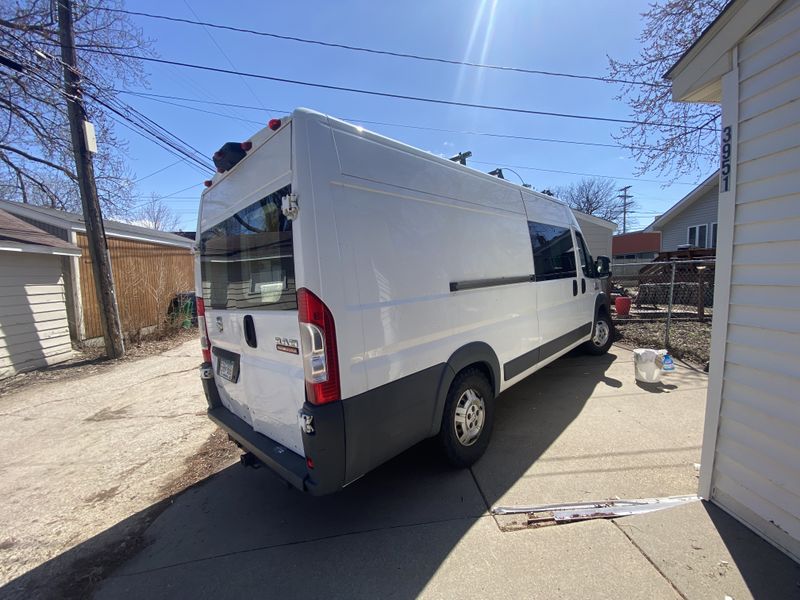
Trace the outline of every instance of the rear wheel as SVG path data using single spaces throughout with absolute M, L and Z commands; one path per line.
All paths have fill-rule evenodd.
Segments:
M 584 348 L 589 354 L 596 355 L 601 355 L 606 353 L 610 347 L 613 341 L 613 323 L 607 313 L 604 311 L 597 314 L 593 328 L 592 338 L 584 344 Z
M 493 424 L 494 395 L 492 387 L 486 377 L 479 369 L 468 368 L 458 374 L 452 383 L 447 396 L 439 438 L 448 461 L 453 465 L 460 468 L 469 467 L 482 456 L 488 445 Z

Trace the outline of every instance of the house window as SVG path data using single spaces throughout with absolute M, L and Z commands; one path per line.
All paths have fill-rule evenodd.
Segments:
M 716 223 L 712 223 L 711 226 L 711 238 L 709 246 L 711 248 L 716 248 L 717 244 L 717 232 L 718 224 Z
M 704 224 L 702 225 L 690 226 L 688 229 L 687 240 L 687 244 L 701 248 L 706 248 L 708 245 L 707 234 L 708 236 L 708 226 Z

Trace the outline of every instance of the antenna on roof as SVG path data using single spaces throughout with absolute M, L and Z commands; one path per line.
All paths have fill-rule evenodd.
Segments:
M 472 156 L 472 151 L 465 151 L 458 154 L 450 158 L 449 160 L 459 163 L 466 166 L 466 160 Z

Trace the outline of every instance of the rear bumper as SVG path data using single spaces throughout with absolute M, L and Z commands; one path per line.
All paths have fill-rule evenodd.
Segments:
M 313 495 L 324 495 L 340 490 L 345 484 L 344 416 L 341 401 L 318 407 L 305 402 L 302 413 L 313 417 L 314 433 L 302 433 L 305 456 L 313 460 L 314 468 L 308 468 L 306 459 L 268 437 L 256 431 L 247 423 L 223 406 L 214 380 L 204 364 L 201 368 L 203 386 L 209 406 L 207 416 L 224 430 L 243 448 L 272 470 L 280 477 L 299 490 L 308 492 Z
M 246 450 L 254 455 L 264 464 L 293 486 L 301 490 L 305 489 L 304 481 L 308 475 L 306 464 L 303 458 L 263 435 L 255 431 L 245 422 L 223 406 L 208 410 L 208 417 L 223 429 Z

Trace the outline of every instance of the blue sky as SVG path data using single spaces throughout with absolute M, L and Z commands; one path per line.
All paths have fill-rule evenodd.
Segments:
M 142 0 L 126 3 L 129 9 L 346 44 L 517 67 L 605 76 L 608 55 L 629 59 L 637 54 L 642 2 L 586 0 L 454 0 L 383 2 L 360 0 L 278 2 L 187 0 L 162 1 Z M 613 98 L 619 89 L 614 84 L 489 70 L 373 55 L 217 30 L 208 31 L 197 26 L 131 17 L 144 31 L 161 58 L 260 73 L 280 77 L 403 94 L 541 110 L 630 119 L 627 106 Z M 209 156 L 225 142 L 245 140 L 272 118 L 302 105 L 354 122 L 368 120 L 463 131 L 478 131 L 612 144 L 617 124 L 435 105 L 304 87 L 192 70 L 168 65 L 146 64 L 150 93 L 267 108 L 272 110 L 237 109 L 180 101 L 176 103 L 221 114 L 215 115 L 130 95 L 120 97 Z M 709 175 L 714 166 L 667 187 L 656 181 L 634 180 L 635 163 L 623 149 L 475 136 L 383 125 L 364 125 L 369 129 L 437 154 L 451 155 L 464 149 L 474 152 L 469 166 L 486 171 L 502 165 L 514 166 L 519 175 L 538 190 L 576 182 L 581 176 L 556 171 L 596 174 L 616 179 L 620 187 L 628 184 L 639 205 L 638 225 L 643 227 Z M 138 179 L 136 196 L 143 201 L 153 192 L 170 197 L 165 201 L 179 214 L 181 229 L 194 230 L 204 174 L 181 162 L 151 176 L 147 175 L 176 162 L 177 158 L 130 131 L 118 128 L 119 135 L 129 141 L 130 166 Z M 654 173 L 643 176 L 644 180 L 659 180 Z

